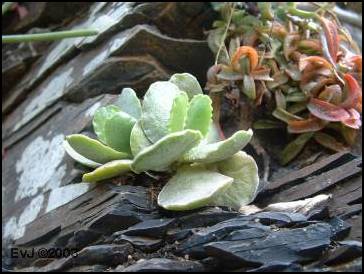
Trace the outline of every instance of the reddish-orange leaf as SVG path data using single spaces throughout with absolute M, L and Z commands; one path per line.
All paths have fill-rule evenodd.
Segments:
M 340 41 L 336 24 L 332 21 L 323 17 L 320 17 L 320 19 L 324 32 L 329 52 L 332 59 L 336 64 L 337 60 L 337 56 L 339 49 L 339 43 Z
M 326 126 L 327 122 L 325 122 L 315 117 L 304 120 L 299 121 L 295 120 L 292 120 L 288 122 L 288 126 L 287 128 L 289 133 L 298 133 L 313 132 L 318 131 L 322 129 Z
M 342 122 L 344 125 L 354 129 L 358 129 L 361 127 L 362 123 L 360 117 L 360 113 L 353 108 L 351 109 L 348 110 L 348 111 L 350 115 L 350 118 L 343 120 Z
M 347 88 L 347 94 L 346 99 L 342 102 L 341 106 L 345 108 L 355 108 L 358 104 L 359 101 L 361 101 L 362 94 L 362 90 L 355 78 L 350 75 L 348 73 L 344 75 L 344 78 L 346 82 Z
M 316 64 L 320 66 L 324 67 L 328 69 L 332 69 L 333 68 L 329 61 L 328 62 L 325 58 L 318 56 L 308 56 L 310 57 L 305 57 L 300 59 L 299 63 L 299 67 L 300 71 L 304 70 L 309 64 Z
M 249 46 L 242 46 L 240 47 L 239 47 L 233 56 L 232 60 L 232 64 L 234 69 L 238 69 L 239 67 L 239 59 L 243 56 L 248 56 L 250 60 L 250 67 L 252 72 L 257 66 L 258 64 L 258 59 L 259 59 L 257 51 L 253 48 Z
M 343 108 L 335 105 L 315 98 L 312 98 L 307 106 L 312 115 L 326 121 L 333 121 L 331 122 L 339 121 L 343 121 L 349 119 L 350 119 L 351 115 Z

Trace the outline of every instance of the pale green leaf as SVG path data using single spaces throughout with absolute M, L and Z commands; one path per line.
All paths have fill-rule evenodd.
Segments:
M 150 141 L 154 143 L 169 133 L 168 127 L 169 125 L 170 115 L 175 97 L 180 94 L 181 91 L 179 89 L 176 85 L 170 82 L 166 81 L 159 81 L 152 84 L 149 88 L 144 97 L 142 109 L 143 111 L 141 120 L 141 124 L 145 134 Z
M 179 169 L 176 173 L 163 188 L 158 197 L 158 204 L 162 207 L 169 210 L 190 210 L 208 205 L 212 201 L 210 201 L 213 196 L 227 187 L 233 182 L 233 179 L 213 171 L 211 171 L 199 166 L 188 166 Z
M 200 131 L 190 130 L 178 131 L 180 132 L 171 133 L 161 139 L 151 146 L 148 147 L 143 150 L 136 156 L 132 165 L 132 170 L 137 173 L 149 170 L 158 171 L 164 171 L 168 169 L 170 165 L 179 160 L 181 156 L 199 143 L 202 137 Z
M 86 182 L 95 182 L 103 180 L 112 178 L 126 173 L 132 170 L 131 169 L 130 167 L 132 162 L 131 160 L 115 160 L 110 162 L 109 162 L 99 167 L 93 171 L 89 173 L 84 174 L 82 179 Z
M 242 92 L 246 95 L 249 99 L 254 100 L 256 99 L 256 88 L 254 80 L 252 76 L 248 75 L 244 75 L 243 88 Z
M 130 137 L 131 131 L 133 127 L 137 120 L 125 112 L 121 111 L 116 113 L 105 121 L 104 131 L 106 143 L 107 145 L 116 150 L 131 154 L 130 143 Z
M 190 103 L 188 111 L 186 120 L 185 129 L 199 130 L 204 137 L 207 133 L 212 121 L 212 102 L 209 96 L 203 94 L 194 96 Z
M 217 163 L 218 169 L 222 174 L 233 178 L 234 179 L 233 183 L 222 191 L 217 193 L 212 200 L 211 205 L 232 207 L 237 210 L 242 206 L 249 204 L 253 201 L 257 194 L 259 183 L 258 167 L 254 159 L 249 155 L 242 151 L 240 151 L 231 157 L 221 162 Z
M 209 144 L 205 144 L 201 143 L 199 146 L 195 147 L 186 153 L 183 157 L 181 161 L 184 162 L 192 162 L 211 163 L 223 160 L 230 157 L 241 150 L 243 148 L 249 143 L 253 134 L 253 132 L 250 128 L 247 132 L 242 130 L 236 132 L 229 138 L 225 140 L 215 143 Z
M 80 134 L 75 134 L 65 137 L 70 146 L 79 154 L 83 156 L 88 159 L 98 163 L 103 164 L 113 160 L 124 159 L 128 157 L 127 153 L 117 151 L 103 144 L 97 140 L 91 138 L 87 136 Z
M 116 105 L 120 107 L 122 111 L 128 114 L 136 119 L 138 119 L 141 117 L 142 109 L 140 101 L 136 94 L 134 90 L 130 88 L 124 88 L 122 91 L 115 104 Z
M 140 121 L 138 121 L 134 126 L 131 132 L 130 139 L 130 146 L 133 156 L 135 156 L 141 151 L 145 148 L 151 145 L 153 145 L 145 135 L 143 130 L 140 124 Z
M 95 113 L 93 119 L 93 125 L 94 131 L 98 137 L 98 139 L 104 143 L 106 143 L 106 139 L 104 129 L 105 125 L 105 121 L 109 118 L 113 116 L 113 115 L 122 110 L 117 106 L 113 105 L 109 105 L 107 106 L 98 108 Z
M 190 100 L 191 99 L 192 99 L 194 95 L 202 94 L 203 92 L 201 87 L 197 79 L 192 75 L 188 73 L 177 73 L 173 75 L 172 75 L 169 81 L 175 84 L 182 91 L 186 92 Z
M 80 163 L 85 166 L 95 168 L 99 166 L 101 166 L 101 164 L 86 158 L 74 150 L 66 140 L 63 142 L 63 146 L 66 151 L 68 154 L 70 156 L 76 161 Z
M 174 100 L 170 115 L 169 126 L 169 132 L 173 132 L 180 131 L 184 129 L 185 121 L 187 114 L 189 102 L 188 104 L 188 97 L 186 93 L 182 92 L 174 98 Z

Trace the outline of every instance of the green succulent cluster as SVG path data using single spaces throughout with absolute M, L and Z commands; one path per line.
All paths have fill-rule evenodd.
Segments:
M 83 175 L 83 181 L 90 182 L 97 182 L 130 172 L 139 173 L 152 171 L 161 172 L 168 172 L 173 174 L 171 178 L 159 193 L 158 204 L 162 207 L 169 210 L 188 210 L 206 206 L 225 206 L 237 209 L 251 202 L 255 198 L 259 184 L 258 169 L 253 158 L 241 150 L 249 143 L 253 134 L 251 130 L 245 131 L 238 131 L 229 138 L 221 140 L 217 130 L 212 121 L 212 103 L 209 96 L 203 95 L 201 87 L 195 77 L 187 73 L 181 73 L 172 75 L 169 81 L 159 81 L 151 84 L 141 103 L 132 89 L 125 88 L 115 103 L 111 105 L 100 107 L 95 113 L 93 119 L 94 130 L 99 140 L 93 139 L 85 135 L 75 134 L 67 136 L 64 145 L 66 150 L 71 157 L 82 164 L 97 169 Z

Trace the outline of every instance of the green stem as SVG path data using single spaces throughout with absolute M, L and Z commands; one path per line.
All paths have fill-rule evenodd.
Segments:
M 8 11 L 10 10 L 14 3 L 15 2 L 4 2 L 2 5 L 2 15 L 3 15 Z
M 50 41 L 67 38 L 77 37 L 92 36 L 98 34 L 98 31 L 94 29 L 81 29 L 77 30 L 64 31 L 54 32 L 45 33 L 33 34 L 28 34 L 10 35 L 6 35 L 2 36 L 2 43 L 16 43 L 27 42 L 46 41 Z
M 288 10 L 289 13 L 295 16 L 297 16 L 308 19 L 313 18 L 316 16 L 316 13 L 302 10 L 298 9 L 294 7 L 289 7 Z

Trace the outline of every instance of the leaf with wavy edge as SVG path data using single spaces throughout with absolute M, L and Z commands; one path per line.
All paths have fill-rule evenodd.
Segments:
M 106 144 L 106 138 L 104 129 L 105 127 L 105 123 L 107 119 L 112 117 L 115 113 L 120 112 L 121 110 L 118 106 L 114 105 L 109 105 L 107 106 L 98 108 L 95 113 L 92 121 L 94 130 L 97 136 L 100 141 Z
M 209 96 L 203 94 L 194 96 L 189 105 L 185 126 L 185 129 L 191 129 L 200 131 L 204 137 L 207 133 L 212 121 L 212 102 Z
M 180 132 L 171 133 L 167 135 L 152 145 L 146 148 L 137 154 L 132 165 L 132 170 L 137 173 L 149 170 L 158 171 L 164 171 L 168 169 L 170 165 L 180 159 L 183 154 L 184 154 L 199 143 L 202 137 L 201 132 L 194 130 L 185 130 Z
M 134 126 L 131 132 L 130 137 L 130 146 L 133 156 L 135 156 L 141 151 L 145 148 L 152 145 L 152 144 L 146 136 L 140 124 L 140 119 Z
M 184 129 L 185 121 L 187 116 L 188 106 L 189 105 L 188 101 L 188 97 L 186 93 L 185 92 L 181 92 L 180 94 L 175 97 L 173 103 L 170 115 L 169 124 L 168 126 L 169 132 L 173 132 L 180 131 Z
M 87 136 L 80 134 L 74 134 L 66 137 L 67 141 L 74 151 L 75 151 L 79 154 L 88 159 L 96 162 L 102 164 L 106 163 L 110 161 L 128 158 L 128 154 L 124 152 L 120 152 L 113 149 L 103 144 L 97 140 L 91 138 Z
M 95 169 L 94 171 L 84 174 L 82 178 L 84 182 L 95 182 L 103 180 L 112 178 L 126 173 L 130 171 L 131 171 L 130 165 L 131 167 L 132 160 L 115 160 L 110 162 L 109 162 Z
M 106 144 L 112 148 L 118 151 L 122 151 L 131 155 L 130 142 L 130 135 L 133 127 L 137 120 L 125 112 L 121 111 L 114 114 L 113 116 L 106 119 L 104 127 L 104 132 Z
M 189 166 L 185 167 L 181 167 L 162 189 L 158 196 L 158 205 L 169 210 L 190 210 L 205 206 L 212 202 L 210 201 L 215 194 L 223 190 L 233 182 L 233 178 L 228 177 L 214 171 L 208 170 L 201 166 Z
M 120 107 L 122 111 L 128 114 L 136 119 L 140 118 L 142 113 L 142 109 L 140 101 L 136 94 L 134 90 L 130 88 L 124 88 L 118 98 L 115 104 L 116 105 Z
M 249 155 L 242 151 L 240 151 L 231 157 L 221 162 L 217 163 L 218 170 L 223 174 L 234 179 L 233 183 L 222 191 L 215 194 L 214 199 L 212 199 L 211 205 L 232 207 L 237 210 L 242 206 L 249 204 L 253 201 L 257 194 L 259 183 L 258 167 L 254 159 Z
M 198 146 L 193 148 L 187 153 L 182 157 L 181 162 L 190 162 L 211 163 L 223 160 L 230 157 L 245 147 L 250 141 L 253 135 L 253 132 L 250 128 L 247 132 L 242 130 L 236 132 L 229 138 L 225 140 L 216 143 L 208 144 L 204 144 L 202 143 Z
M 142 109 L 141 125 L 147 138 L 153 143 L 157 142 L 160 139 L 169 133 L 168 127 L 169 125 L 170 115 L 175 97 L 180 94 L 181 91 L 179 89 L 176 85 L 170 82 L 166 81 L 159 81 L 150 85 L 150 86 L 144 97 Z
M 343 108 L 335 105 L 315 98 L 312 98 L 307 106 L 308 110 L 310 111 L 312 115 L 326 121 L 333 121 L 331 122 L 339 121 L 343 121 L 350 118 L 350 114 Z
M 94 168 L 101 166 L 102 164 L 96 162 L 86 158 L 73 149 L 70 145 L 66 140 L 64 140 L 63 145 L 64 148 L 68 154 L 70 156 L 76 161 L 80 163 L 85 166 L 89 167 Z
M 202 89 L 197 79 L 192 75 L 188 73 L 177 73 L 173 75 L 172 75 L 169 81 L 176 85 L 180 90 L 186 92 L 190 100 L 196 95 L 200 94 L 204 94 L 203 93 Z

